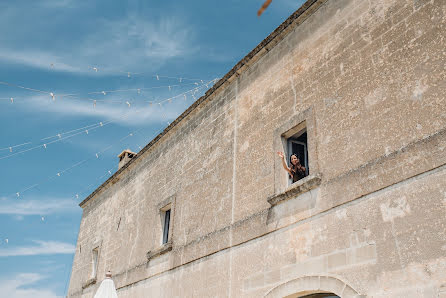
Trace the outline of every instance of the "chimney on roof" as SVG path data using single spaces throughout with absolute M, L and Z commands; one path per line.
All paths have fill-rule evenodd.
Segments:
M 133 152 L 129 149 L 125 149 L 118 155 L 119 161 L 118 170 L 126 164 L 137 155 L 137 154 Z

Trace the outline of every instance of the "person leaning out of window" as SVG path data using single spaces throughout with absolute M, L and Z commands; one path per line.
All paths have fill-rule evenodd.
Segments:
M 283 152 L 277 152 L 278 156 L 281 158 L 283 167 L 288 173 L 293 183 L 305 177 L 306 175 L 306 168 L 301 165 L 299 159 L 296 154 L 292 154 L 290 157 L 290 166 L 287 165 L 285 159 Z

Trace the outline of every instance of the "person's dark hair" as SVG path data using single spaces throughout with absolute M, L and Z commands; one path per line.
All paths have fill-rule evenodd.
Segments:
M 297 154 L 294 153 L 290 155 L 289 161 L 290 167 L 294 169 L 296 167 L 292 164 L 291 160 L 292 156 L 295 156 L 299 161 L 300 162 L 299 158 Z
M 294 177 L 292 177 L 290 174 L 289 177 L 291 179 L 293 178 L 293 183 L 302 178 L 305 177 L 305 173 L 303 173 L 302 168 L 299 168 L 303 166 L 302 165 L 300 162 L 300 160 L 297 154 L 293 153 L 290 157 L 290 168 L 293 173 L 295 173 L 292 175 L 298 175 L 298 177 L 302 175 L 304 176 L 299 178 L 295 181 L 294 182 Z M 292 156 L 296 156 L 296 157 L 298 160 L 298 164 L 294 165 L 293 163 L 292 165 L 291 158 Z
M 297 165 L 294 165 L 291 161 L 292 156 L 295 156 L 300 162 L 298 155 L 294 153 L 290 155 L 289 162 L 290 167 L 293 172 L 296 172 Z M 292 177 L 293 176 L 289 175 L 289 178 L 292 179 Z

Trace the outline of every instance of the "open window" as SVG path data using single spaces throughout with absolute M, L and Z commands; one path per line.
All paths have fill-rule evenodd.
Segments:
M 169 235 L 170 221 L 171 209 L 169 205 L 168 209 L 166 209 L 162 211 L 163 215 L 163 229 L 162 244 L 166 244 L 169 240 Z
M 316 126 L 313 108 L 309 108 L 294 115 L 282 123 L 274 132 L 273 138 L 274 156 L 274 194 L 267 198 L 268 202 L 274 206 L 291 198 L 295 198 L 306 192 L 318 187 L 321 182 L 321 176 L 319 169 L 317 155 L 317 145 Z M 294 184 L 287 170 L 284 170 L 282 159 L 277 156 L 276 152 L 283 152 L 287 167 L 290 167 L 290 159 L 292 154 L 296 154 L 300 164 L 306 169 L 300 168 L 300 174 L 295 176 L 299 179 L 294 179 Z
M 159 211 L 159 215 L 160 225 L 157 225 L 159 229 L 159 244 L 152 249 L 147 252 L 147 258 L 150 262 L 150 260 L 166 253 L 172 250 L 173 232 L 173 223 L 175 211 L 175 197 L 174 195 L 158 203 L 157 207 Z
M 291 156 L 296 155 L 298 159 L 298 163 L 305 168 L 305 172 L 298 176 L 300 177 L 295 177 L 294 182 L 308 176 L 309 172 L 308 154 L 307 135 L 306 128 L 298 132 L 291 136 L 286 140 L 287 144 L 287 161 L 289 166 L 291 167 Z M 289 180 L 289 185 L 293 183 L 292 177 L 288 174 Z
M 161 234 L 161 245 L 164 246 L 169 243 L 171 242 L 172 219 L 173 214 L 172 209 L 172 198 L 170 198 L 166 201 L 163 201 L 161 206 L 163 206 L 162 208 L 158 207 L 160 212 Z

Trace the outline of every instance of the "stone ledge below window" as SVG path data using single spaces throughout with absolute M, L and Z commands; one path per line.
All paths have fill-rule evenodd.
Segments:
M 92 278 L 91 278 L 85 282 L 82 286 L 82 289 L 84 289 L 96 283 L 97 281 L 96 277 Z
M 283 192 L 273 195 L 266 200 L 273 206 L 281 203 L 285 201 L 293 198 L 301 194 L 311 190 L 317 187 L 321 184 L 321 177 L 320 174 L 310 175 L 296 182 L 291 185 Z
M 169 241 L 161 246 L 161 247 L 153 251 L 148 251 L 146 255 L 148 260 L 149 261 L 154 258 L 166 253 L 172 250 L 172 242 Z

